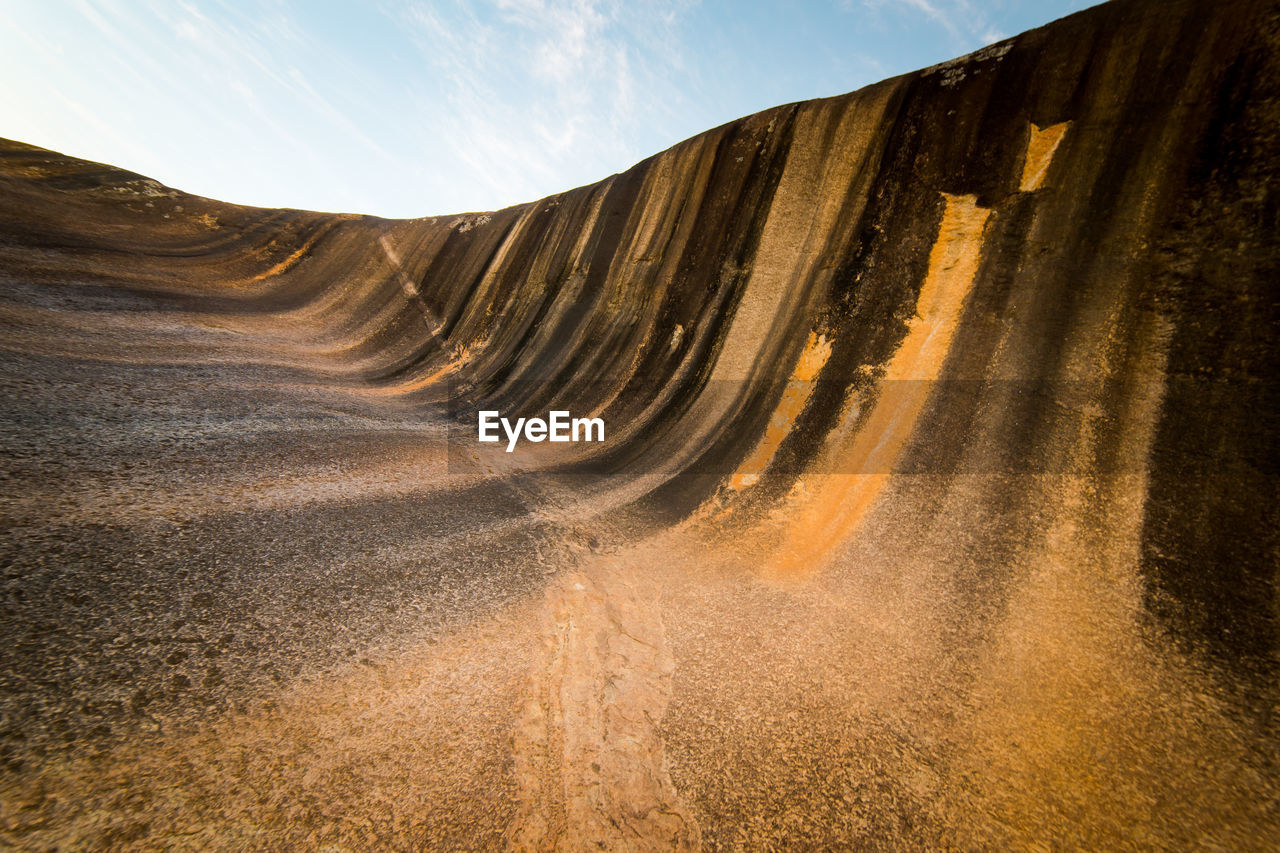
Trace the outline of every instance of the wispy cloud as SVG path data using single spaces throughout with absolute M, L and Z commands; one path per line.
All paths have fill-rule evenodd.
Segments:
M 575 164 L 573 183 L 595 180 L 653 152 L 640 147 L 651 135 L 642 124 L 653 119 L 652 110 L 637 108 L 636 91 L 644 86 L 657 93 L 676 88 L 669 75 L 680 63 L 655 64 L 647 61 L 640 31 L 677 25 L 683 3 L 628 4 L 603 0 L 493 0 L 488 5 L 415 3 L 401 7 L 398 14 L 408 23 L 423 60 L 434 65 L 450 113 L 439 117 L 459 159 L 470 166 L 496 191 L 547 186 L 543 179 L 565 172 L 565 163 Z
M 985 12 L 977 8 L 968 0 L 860 0 L 857 7 L 876 13 L 894 12 L 908 19 L 923 20 L 939 27 L 946 33 L 951 43 L 959 50 L 965 50 L 991 43 L 1007 37 L 991 25 Z M 843 0 L 843 6 L 852 12 L 854 0 Z
M 356 4 L 278 0 L 7 0 L 0 46 L 0 134 L 123 166 L 194 192 L 240 202 L 405 216 L 493 209 L 600 179 L 703 129 L 775 104 L 841 92 L 954 56 L 1080 5 L 1083 0 L 1005 0 L 991 7 L 971 0 L 851 0 L 787 5 L 721 0 L 388 0 Z

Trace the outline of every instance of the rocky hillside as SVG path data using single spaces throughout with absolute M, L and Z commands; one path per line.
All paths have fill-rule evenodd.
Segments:
M 1280 843 L 1277 705 L 1280 398 L 1280 7 L 1268 0 L 1116 0 L 976 53 L 840 97 L 780 106 L 708 131 L 598 183 L 496 212 L 407 220 L 231 206 L 17 142 L 0 142 L 0 519 L 0 780 L 0 843 L 20 849 L 694 849 L 1266 847 Z M 559 409 L 605 422 L 604 443 L 478 443 L 479 411 L 529 418 Z

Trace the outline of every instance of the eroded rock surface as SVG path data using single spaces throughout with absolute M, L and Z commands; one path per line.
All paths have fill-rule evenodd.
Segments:
M 1280 12 L 1272 1 L 1117 0 L 955 61 L 835 98 L 777 107 L 706 132 L 599 183 L 501 211 L 403 221 L 228 205 L 16 142 L 0 143 L 0 567 L 0 846 L 29 850 L 278 849 L 1267 849 L 1280 846 L 1276 716 L 1280 282 Z M 609 424 L 604 444 L 484 446 L 474 440 L 479 408 L 517 418 L 564 408 Z

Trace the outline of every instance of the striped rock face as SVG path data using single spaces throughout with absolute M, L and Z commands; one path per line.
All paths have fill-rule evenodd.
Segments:
M 839 97 L 778 107 L 711 130 L 598 183 L 502 211 L 403 221 L 228 205 L 16 142 L 0 142 L 0 567 L 0 847 L 37 850 L 1269 849 L 1280 845 L 1277 707 L 1280 377 L 1280 12 L 1264 0 L 1117 0 L 955 61 Z M 603 441 L 478 441 L 481 411 L 515 422 L 561 412 L 602 422 Z

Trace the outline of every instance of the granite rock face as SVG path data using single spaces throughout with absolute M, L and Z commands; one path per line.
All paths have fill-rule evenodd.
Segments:
M 140 176 L 14 142 L 0 142 L 0 519 L 0 844 L 19 849 L 745 849 L 1122 847 L 1262 849 L 1280 844 L 1277 705 L 1280 398 L 1280 6 L 1261 0 L 1117 0 L 948 63 L 835 98 L 776 107 L 709 131 L 598 183 L 502 211 L 408 220 L 240 207 L 188 195 Z M 479 444 L 478 411 L 528 418 L 559 409 L 605 421 L 604 443 Z

